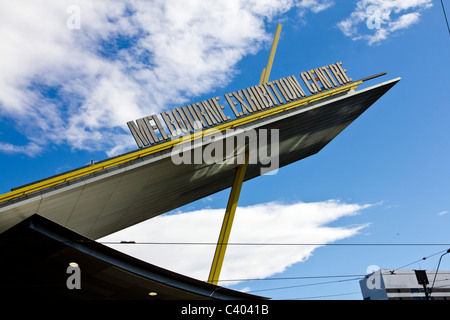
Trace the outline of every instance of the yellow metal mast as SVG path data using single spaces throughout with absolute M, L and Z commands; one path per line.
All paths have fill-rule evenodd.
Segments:
M 217 285 L 220 275 L 231 230 L 238 202 L 248 163 L 248 149 L 245 156 L 245 163 L 238 167 L 235 176 L 223 221 L 211 268 L 208 280 L 209 283 Z M 282 25 L 278 24 L 269 57 L 267 67 L 263 69 L 259 83 L 260 84 L 267 83 L 269 78 L 276 50 L 281 31 Z

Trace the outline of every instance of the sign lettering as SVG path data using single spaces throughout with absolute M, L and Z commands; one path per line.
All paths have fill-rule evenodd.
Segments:
M 225 94 L 223 99 L 216 97 L 184 106 L 175 108 L 170 111 L 166 111 L 132 121 L 126 123 L 139 148 L 143 148 L 171 139 L 176 138 L 232 120 L 232 116 L 236 118 L 243 117 L 259 111 L 300 99 L 306 97 L 306 93 L 296 77 L 292 75 L 281 79 Z M 342 62 L 333 64 L 300 73 L 300 78 L 310 93 L 315 94 L 350 83 L 353 80 L 346 75 L 347 70 L 342 68 Z M 226 112 L 231 111 L 231 115 Z

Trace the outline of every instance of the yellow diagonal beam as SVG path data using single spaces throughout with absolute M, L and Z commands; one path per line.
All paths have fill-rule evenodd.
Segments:
M 282 25 L 278 24 L 270 52 L 268 61 L 267 66 L 263 72 L 264 76 L 261 82 L 261 80 L 260 79 L 260 84 L 268 82 L 272 67 L 277 47 L 282 27 Z
M 266 70 L 266 69 L 265 67 L 262 71 L 262 72 L 259 83 L 261 85 L 262 83 L 266 83 L 264 81 Z
M 220 275 L 224 259 L 233 222 L 245 174 L 248 163 L 248 150 L 246 150 L 245 163 L 238 167 L 235 176 L 228 202 L 221 229 L 213 260 L 208 280 L 209 283 L 217 285 Z M 278 24 L 268 61 L 267 67 L 263 69 L 260 79 L 259 84 L 267 83 L 269 78 L 278 42 L 281 30 L 281 24 Z
M 248 154 L 246 152 L 245 163 L 241 165 L 237 168 L 233 184 L 227 206 L 222 225 L 211 268 L 210 273 L 208 278 L 208 282 L 213 284 L 217 284 L 218 282 L 223 263 L 232 226 L 236 210 L 241 189 L 244 179 L 246 170 L 248 163 Z

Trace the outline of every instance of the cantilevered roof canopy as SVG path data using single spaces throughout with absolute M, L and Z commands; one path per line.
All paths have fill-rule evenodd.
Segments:
M 110 159 L 15 189 L 8 193 L 0 196 L 0 233 L 13 226 L 36 213 L 64 226 L 91 239 L 97 239 L 225 189 L 231 187 L 239 163 L 223 164 L 174 164 L 170 154 L 177 146 L 176 140 L 165 143 Z M 311 96 L 306 98 L 231 121 L 217 128 L 223 132 L 227 129 L 257 130 L 262 129 L 279 129 L 279 168 L 319 152 L 323 148 L 393 86 L 401 79 L 397 78 L 359 91 L 354 90 L 359 82 Z M 259 163 L 248 165 L 245 180 L 253 179 L 261 174 L 261 168 L 266 167 Z M 238 134 L 232 132 L 222 137 Z
M 261 300 L 266 298 L 220 287 L 166 270 L 127 255 L 85 237 L 38 215 L 33 215 L 0 235 L 0 265 L 1 281 L 0 286 L 4 298 L 19 300 L 74 300 L 121 300 L 125 299 L 146 300 Z M 73 270 L 66 270 L 73 261 L 78 264 L 80 278 L 80 287 L 69 289 L 67 285 L 68 278 L 72 276 Z M 76 283 L 69 278 L 69 284 Z

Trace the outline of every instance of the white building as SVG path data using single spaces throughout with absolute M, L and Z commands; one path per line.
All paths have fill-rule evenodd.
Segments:
M 362 293 L 364 300 L 426 300 L 428 294 L 428 298 L 432 300 L 450 300 L 450 271 L 439 271 L 437 274 L 436 271 L 410 270 L 396 270 L 380 269 L 375 272 L 366 276 L 360 283 Z

